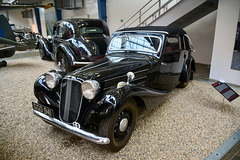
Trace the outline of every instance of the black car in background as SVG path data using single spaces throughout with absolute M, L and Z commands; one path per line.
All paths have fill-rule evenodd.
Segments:
M 107 51 L 106 57 L 93 63 L 69 73 L 52 70 L 40 76 L 36 81 L 34 85 L 34 93 L 38 101 L 32 103 L 34 113 L 45 121 L 90 141 L 100 144 L 108 146 L 111 151 L 116 152 L 126 145 L 134 129 L 137 117 L 137 106 L 144 106 L 151 109 L 151 106 L 146 106 L 147 99 L 152 96 L 159 96 L 159 98 L 170 93 L 176 86 L 183 88 L 187 86 L 189 80 L 193 78 L 193 72 L 195 72 L 195 62 L 191 54 L 193 50 L 190 40 L 185 31 L 179 28 L 167 27 L 137 27 L 122 30 L 115 32 L 112 38 Z
M 71 71 L 78 67 L 78 66 L 82 66 L 102 58 L 105 56 L 106 50 L 110 40 L 109 31 L 107 24 L 103 21 L 98 19 L 70 19 L 68 20 L 63 20 L 59 21 L 54 25 L 53 30 L 53 35 L 48 38 L 49 39 L 43 38 L 39 38 L 39 50 L 41 59 L 46 60 L 53 60 L 57 62 L 60 68 L 64 71 Z

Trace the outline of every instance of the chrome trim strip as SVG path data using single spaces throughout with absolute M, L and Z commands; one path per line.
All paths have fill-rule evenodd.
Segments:
M 101 63 L 97 65 L 95 65 L 93 66 L 82 70 L 81 68 L 80 70 L 81 72 L 95 68 L 99 66 L 104 65 L 110 62 L 108 60 L 107 62 Z
M 144 77 L 140 77 L 136 79 L 132 79 L 134 80 L 131 82 L 136 81 L 142 79 L 147 78 L 147 76 L 142 76 Z
M 145 83 L 145 81 L 141 82 L 136 85 L 141 85 Z
M 79 65 L 86 65 L 94 63 L 92 62 L 73 62 L 73 64 L 74 66 Z
M 3 50 L 14 48 L 16 47 L 14 46 L 7 46 L 9 47 L 0 48 L 0 51 Z
M 46 121 L 53 125 L 69 132 L 82 138 L 98 144 L 105 145 L 103 144 L 108 144 L 110 143 L 110 139 L 106 137 L 102 137 L 85 131 L 81 129 L 74 127 L 59 120 L 55 118 L 52 118 L 38 111 L 34 110 L 33 111 L 34 113 L 45 121 Z
M 119 78 L 126 76 L 127 79 L 127 76 L 125 75 L 120 75 L 122 76 L 114 77 L 103 81 L 106 82 Z M 148 69 L 143 69 L 145 70 L 139 70 L 141 71 L 132 72 L 135 74 L 146 71 L 150 70 Z M 144 78 L 145 78 L 145 77 L 144 76 Z M 138 79 L 139 79 L 139 78 L 138 77 Z M 134 81 L 134 80 L 133 79 L 133 81 Z
M 148 71 L 150 69 L 146 69 L 142 70 L 134 72 L 134 74 L 140 73 L 141 72 Z
M 72 81 L 68 80 L 67 81 L 66 87 L 65 102 L 64 110 L 63 119 L 64 121 L 68 121 L 69 115 L 70 105 L 70 101 L 72 86 Z
M 126 77 L 126 81 L 127 80 L 127 76 L 125 74 L 120 76 L 114 77 L 103 81 L 106 82 L 119 78 L 124 77 Z

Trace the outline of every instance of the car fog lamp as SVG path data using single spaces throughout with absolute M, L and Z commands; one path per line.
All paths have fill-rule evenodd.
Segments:
M 91 100 L 95 97 L 98 92 L 100 88 L 100 86 L 98 82 L 94 80 L 88 80 L 84 81 L 81 87 L 83 96 L 87 99 Z
M 53 72 L 49 72 L 47 73 L 46 73 L 45 77 L 47 86 L 51 89 L 55 88 L 58 82 L 58 77 L 59 77 L 57 73 Z

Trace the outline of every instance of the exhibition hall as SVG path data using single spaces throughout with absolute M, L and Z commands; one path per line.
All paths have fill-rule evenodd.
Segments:
M 240 160 L 240 23 L 240 0 L 103 0 L 0 0 L 0 155 L 0 159 L 138 159 L 194 160 L 202 159 L 211 160 Z

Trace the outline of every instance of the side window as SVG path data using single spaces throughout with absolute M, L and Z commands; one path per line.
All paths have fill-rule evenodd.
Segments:
M 55 25 L 53 28 L 53 35 L 56 36 L 57 34 L 57 27 Z
M 64 25 L 62 28 L 63 28 L 63 39 L 68 39 L 73 37 L 73 32 L 72 28 L 69 27 Z
M 168 37 L 167 39 L 166 46 L 164 52 L 164 53 L 178 51 L 176 50 L 180 50 L 181 46 L 180 48 L 181 44 L 180 41 L 180 37 Z
M 190 50 L 189 39 L 185 36 L 184 35 L 184 40 L 185 48 L 186 50 Z
M 191 42 L 190 38 L 186 35 L 184 35 L 184 41 L 186 50 L 193 50 L 192 42 Z
M 57 37 L 62 38 L 63 34 L 63 28 L 60 26 L 58 26 L 57 29 Z

